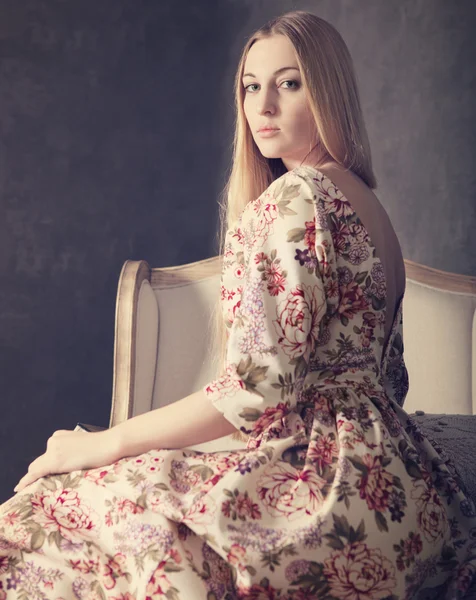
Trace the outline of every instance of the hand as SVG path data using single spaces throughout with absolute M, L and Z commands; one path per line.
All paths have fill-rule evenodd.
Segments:
M 112 463 L 119 459 L 118 446 L 115 433 L 112 428 L 101 432 L 90 432 L 63 430 L 58 430 L 48 439 L 46 452 L 37 458 L 30 464 L 27 474 L 22 478 L 13 491 L 18 492 L 41 477 L 51 474 L 61 474 L 73 471 L 104 466 Z

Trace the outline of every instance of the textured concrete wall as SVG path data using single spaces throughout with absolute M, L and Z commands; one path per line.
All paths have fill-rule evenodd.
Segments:
M 21 0 L 0 0 L 0 385 L 2 400 L 0 427 L 1 452 L 8 457 L 0 471 L 0 500 L 8 497 L 34 457 L 44 452 L 47 438 L 57 429 L 72 429 L 78 420 L 107 425 L 111 399 L 115 299 L 120 270 L 126 259 L 147 259 L 152 266 L 167 266 L 206 258 L 216 253 L 213 245 L 217 214 L 217 200 L 229 156 L 229 138 L 224 134 L 232 105 L 229 40 L 241 31 L 248 11 L 239 5 L 207 1 L 208 13 L 203 12 L 203 4 L 129 0 Z
M 276 0 L 272 2 L 248 0 L 240 5 L 253 7 L 250 22 L 252 30 L 271 16 L 293 8 L 308 10 L 331 22 L 342 35 L 353 57 L 378 183 L 377 195 L 387 209 L 399 237 L 405 258 L 439 269 L 476 276 L 476 245 L 474 233 L 476 226 L 476 47 L 476 3 L 472 0 L 378 0 L 296 1 Z
M 146 259 L 153 267 L 184 263 L 213 256 L 218 194 L 222 187 L 230 155 L 233 114 L 232 82 L 239 54 L 246 36 L 270 17 L 295 7 L 310 10 L 334 23 L 344 37 L 354 57 L 379 185 L 377 194 L 387 208 L 401 240 L 405 257 L 440 269 L 475 275 L 475 158 L 474 97 L 475 13 L 472 2 L 433 0 L 284 1 L 230 0 L 187 2 L 132 0 L 0 0 L 0 387 L 2 395 L 0 501 L 5 500 L 54 430 L 73 427 L 78 420 L 107 425 L 110 408 L 115 297 L 120 269 L 126 259 Z

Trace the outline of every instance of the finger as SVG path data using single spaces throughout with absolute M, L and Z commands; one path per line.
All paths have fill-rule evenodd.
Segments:
M 15 492 L 19 492 L 23 490 L 22 489 L 31 483 L 25 476 L 20 480 L 14 489 Z
M 31 483 L 32 483 L 41 477 L 50 473 L 49 461 L 45 453 L 34 460 L 29 466 L 28 471 L 24 477 L 20 481 L 14 491 L 19 491 Z
M 41 477 L 48 474 L 50 472 L 47 466 L 47 460 L 45 463 L 45 453 L 31 463 L 26 474 L 19 482 L 14 490 L 19 491 L 35 481 Z
M 20 491 L 32 483 L 36 481 L 39 477 L 35 475 L 31 474 L 27 474 L 22 478 L 14 489 L 15 493 Z
M 46 453 L 44 453 L 31 462 L 27 470 L 27 475 L 31 475 L 35 473 L 39 472 L 44 468 L 45 464 L 45 459 Z

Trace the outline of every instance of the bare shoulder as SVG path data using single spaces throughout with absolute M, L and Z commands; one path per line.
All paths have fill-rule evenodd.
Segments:
M 351 203 L 355 197 L 365 198 L 369 201 L 373 202 L 378 200 L 374 193 L 360 177 L 352 171 L 343 167 L 337 163 L 327 163 L 318 169 L 333 182 L 336 186 Z
M 386 228 L 390 227 L 393 230 L 388 214 L 378 198 L 371 188 L 356 174 L 352 171 L 343 167 L 336 163 L 328 163 L 318 169 L 329 179 L 334 183 L 336 187 L 350 203 L 361 220 L 372 229 L 372 223 L 375 221 L 379 222 L 380 228 Z
M 350 170 L 346 169 L 337 163 L 327 163 L 318 169 L 331 180 L 352 206 L 367 230 L 376 247 L 379 254 L 388 268 L 388 271 L 394 274 L 396 288 L 401 290 L 405 288 L 405 269 L 403 256 L 398 238 L 387 212 L 377 196 L 359 176 Z
M 329 179 L 334 183 L 336 187 L 350 203 L 361 220 L 370 226 L 375 221 L 379 222 L 380 227 L 385 226 L 385 228 L 389 227 L 393 230 L 388 214 L 378 198 L 371 188 L 356 174 L 352 171 L 343 167 L 337 163 L 328 163 L 318 169 Z

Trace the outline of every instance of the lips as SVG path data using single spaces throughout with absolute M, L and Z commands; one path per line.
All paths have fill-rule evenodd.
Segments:
M 270 131 L 279 130 L 279 128 L 271 127 L 263 127 L 259 129 L 258 128 L 258 132 L 265 131 Z

